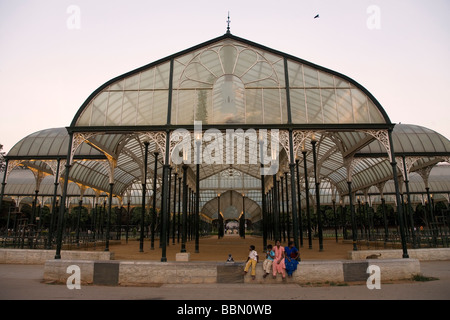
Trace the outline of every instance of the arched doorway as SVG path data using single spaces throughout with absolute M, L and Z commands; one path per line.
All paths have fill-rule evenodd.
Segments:
M 211 218 L 213 222 L 213 227 L 215 231 L 217 231 L 219 237 L 227 235 L 238 235 L 244 238 L 246 231 L 253 230 L 248 228 L 254 224 L 252 223 L 262 221 L 262 213 L 261 204 L 249 197 L 248 194 L 252 194 L 251 189 L 247 189 L 248 193 L 246 197 L 246 195 L 236 190 L 229 190 L 221 193 L 217 193 L 216 197 L 210 200 L 203 205 L 201 210 L 202 214 Z M 213 185 L 214 177 L 211 177 L 209 181 L 207 179 L 205 185 L 208 185 L 216 191 L 219 185 Z M 249 182 L 253 180 L 251 176 L 240 177 L 241 181 Z M 261 191 L 256 189 L 254 189 L 255 195 Z M 257 234 L 261 234 L 263 230 L 257 230 Z M 220 233 L 220 229 L 223 225 L 223 234 Z M 239 185 L 237 189 L 241 189 L 241 185 Z M 223 176 L 221 182 L 224 183 Z M 207 192 L 207 190 L 202 191 Z

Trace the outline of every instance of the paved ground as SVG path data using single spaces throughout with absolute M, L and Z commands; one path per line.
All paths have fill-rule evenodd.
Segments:
M 172 319 L 181 312 L 197 312 L 196 316 L 200 318 L 229 318 L 233 316 L 244 318 L 227 307 L 234 305 L 246 306 L 258 304 L 268 306 L 264 315 L 271 318 L 291 314 L 292 310 L 300 315 L 305 310 L 315 310 L 323 315 L 334 315 L 338 314 L 350 316 L 355 310 L 356 306 L 365 308 L 366 315 L 384 314 L 388 310 L 380 305 L 380 301 L 387 302 L 392 301 L 394 305 L 388 305 L 391 314 L 397 312 L 403 316 L 409 315 L 416 316 L 419 310 L 430 310 L 427 305 L 417 304 L 423 300 L 433 302 L 434 307 L 444 308 L 443 304 L 435 305 L 436 301 L 443 302 L 450 300 L 450 261 L 421 261 L 421 272 L 423 276 L 434 277 L 439 280 L 422 282 L 414 281 L 391 283 L 381 283 L 381 288 L 369 290 L 365 284 L 342 286 L 302 286 L 295 284 L 247 284 L 176 285 L 172 284 L 150 287 L 117 287 L 90 285 L 82 285 L 80 289 L 69 289 L 63 284 L 46 284 L 42 282 L 44 265 L 22 265 L 0 264 L 0 299 L 4 306 L 13 308 L 23 316 L 27 315 L 34 316 L 37 310 L 51 311 L 54 305 L 45 304 L 45 301 L 59 300 L 58 304 L 71 314 L 92 315 L 97 314 L 104 317 L 108 314 L 116 317 L 120 312 L 130 316 L 129 310 L 143 309 L 147 315 L 150 310 L 163 311 Z M 310 249 L 301 249 L 304 260 L 321 258 L 344 259 L 348 247 L 335 244 L 331 241 L 325 244 L 323 252 L 319 252 L 317 245 Z M 253 240 L 249 239 L 235 247 L 234 239 L 228 238 L 221 242 L 211 239 L 217 246 L 215 251 L 222 262 L 222 257 L 227 257 L 227 252 L 232 252 L 237 261 L 243 260 L 247 253 L 247 244 Z M 137 253 L 136 242 L 130 244 L 131 252 L 125 246 L 114 248 L 120 260 L 135 257 L 146 260 L 151 256 L 160 259 L 160 250 L 149 251 L 149 242 L 145 242 L 145 253 Z M 200 251 L 203 257 L 192 255 L 195 259 L 204 259 L 204 253 L 214 249 L 203 243 Z M 73 301 L 88 303 L 88 308 L 75 308 Z M 131 303 L 131 309 L 118 304 L 119 300 L 123 302 Z M 178 246 L 171 246 L 171 250 L 179 251 Z M 399 304 L 397 300 L 402 300 L 410 304 Z M 203 312 L 210 307 L 208 316 Z M 21 300 L 29 301 L 22 305 Z M 193 309 L 199 306 L 206 309 Z M 353 301 L 358 300 L 357 305 Z
M 394 283 L 382 283 L 380 289 L 369 289 L 364 285 L 336 286 L 311 287 L 292 284 L 275 284 L 271 285 L 257 284 L 221 284 L 199 285 L 164 285 L 156 287 L 115 287 L 88 285 L 83 286 L 79 289 L 70 290 L 64 285 L 46 284 L 42 283 L 44 266 L 40 265 L 20 265 L 0 264 L 0 300 L 7 300 L 137 300 L 219 300 L 224 301 L 251 300 L 356 300 L 450 300 L 450 261 L 421 262 L 422 275 L 439 278 L 439 280 L 420 282 Z

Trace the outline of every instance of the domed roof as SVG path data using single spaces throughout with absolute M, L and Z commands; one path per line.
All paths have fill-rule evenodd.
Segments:
M 409 124 L 396 124 L 393 130 L 393 142 L 396 155 L 433 156 L 450 156 L 450 140 L 435 131 L 425 127 Z M 362 155 L 387 153 L 385 149 L 377 139 L 370 144 L 360 150 L 358 153 Z
M 66 128 L 51 128 L 35 132 L 25 137 L 15 144 L 10 150 L 7 155 L 8 159 L 49 159 L 66 158 L 68 150 L 69 136 Z M 76 151 L 75 156 L 79 157 L 80 156 L 86 158 L 93 157 L 95 158 L 104 157 L 103 153 L 97 150 L 88 144 L 83 144 Z

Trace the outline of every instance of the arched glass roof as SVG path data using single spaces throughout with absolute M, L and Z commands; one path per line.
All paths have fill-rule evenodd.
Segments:
M 72 121 L 71 127 L 136 126 L 186 125 L 194 124 L 194 120 L 213 125 L 220 124 L 284 124 L 289 123 L 306 125 L 323 124 L 385 124 L 390 122 L 383 108 L 369 92 L 353 80 L 336 72 L 286 54 L 229 34 L 225 35 L 125 74 L 109 81 L 96 90 L 83 104 Z
M 424 155 L 429 156 L 445 156 L 450 154 L 450 140 L 438 133 L 430 129 L 421 126 L 408 124 L 396 124 L 393 130 L 393 142 L 396 155 L 409 155 L 420 156 Z M 369 156 L 378 156 L 382 154 L 386 154 L 386 150 L 378 140 L 375 140 L 357 152 L 357 155 L 366 157 Z
M 8 159 L 26 159 L 30 158 L 35 159 L 49 159 L 66 158 L 68 150 L 69 136 L 66 128 L 52 128 L 39 131 L 31 134 L 21 140 L 11 148 L 7 155 Z M 75 153 L 75 157 L 80 158 L 96 158 L 94 159 L 104 158 L 104 153 L 87 144 L 82 144 Z

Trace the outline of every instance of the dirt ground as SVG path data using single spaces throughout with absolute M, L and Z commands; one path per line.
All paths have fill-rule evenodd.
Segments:
M 260 255 L 261 259 L 265 258 L 263 254 L 263 242 L 261 237 L 246 236 L 244 240 L 237 235 L 227 235 L 219 240 L 216 236 L 201 238 L 199 242 L 199 253 L 195 253 L 195 241 L 191 240 L 186 243 L 186 252 L 190 252 L 190 261 L 209 261 L 224 262 L 228 259 L 228 254 L 231 254 L 236 262 L 242 262 L 247 260 L 249 246 L 253 244 Z M 352 250 L 352 244 L 342 243 L 341 239 L 337 244 L 335 239 L 324 239 L 323 244 L 323 250 L 319 251 L 319 242 L 315 238 L 312 243 L 312 249 L 309 249 L 308 240 L 304 239 L 303 245 L 300 250 L 302 260 L 344 260 L 348 259 L 348 252 Z M 139 252 L 139 240 L 130 239 L 127 244 L 125 240 L 122 240 L 121 244 L 111 244 L 109 247 L 111 252 L 114 252 L 114 260 L 146 260 L 161 261 L 162 250 L 159 246 L 159 241 L 155 239 L 154 250 L 151 249 L 151 243 L 149 239 L 145 239 L 143 249 L 144 252 Z M 181 251 L 181 242 L 173 244 L 171 239 L 166 251 L 167 261 L 175 261 L 175 254 Z M 273 241 L 268 240 L 268 244 L 274 245 Z M 97 247 L 97 250 L 105 249 Z M 287 245 L 285 242 L 281 245 Z

